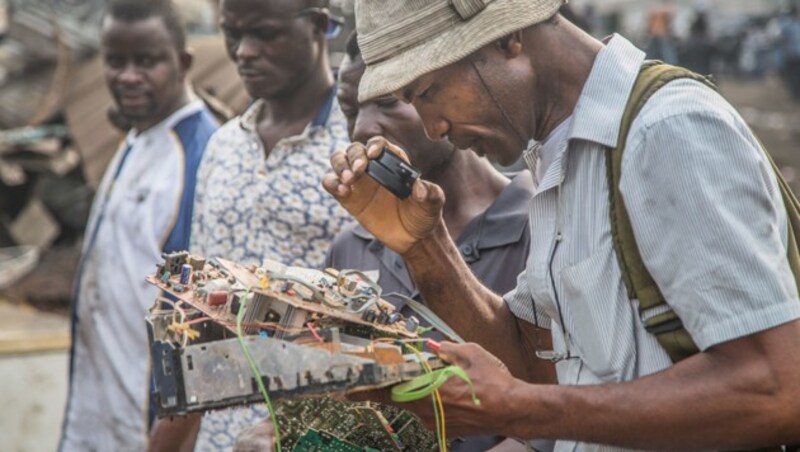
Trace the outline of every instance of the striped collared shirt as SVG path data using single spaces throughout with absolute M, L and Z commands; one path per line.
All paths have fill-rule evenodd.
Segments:
M 681 80 L 670 83 L 654 95 L 635 120 L 628 137 L 623 164 L 621 190 L 645 265 L 701 350 L 800 318 L 797 288 L 786 260 L 786 215 L 774 175 L 754 136 L 737 112 L 719 94 L 695 81 Z M 629 301 L 612 244 L 605 152 L 616 146 L 622 115 L 645 55 L 621 36 L 614 36 L 599 54 L 573 113 L 567 135 L 532 147 L 525 156 L 529 166 L 548 152 L 552 159 L 531 201 L 531 249 L 526 270 L 518 277 L 518 287 L 505 297 L 515 316 L 552 329 L 555 356 L 565 358 L 556 363 L 559 383 L 580 385 L 627 381 L 665 369 L 672 363 L 655 338 L 645 331 L 636 300 Z M 559 442 L 555 450 L 616 450 L 605 446 Z

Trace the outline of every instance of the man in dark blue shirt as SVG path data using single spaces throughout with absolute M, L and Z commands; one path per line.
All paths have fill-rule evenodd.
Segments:
M 532 179 L 526 171 L 510 180 L 493 168 L 490 163 L 473 152 L 460 151 L 447 141 L 432 141 L 427 138 L 421 120 L 413 107 L 392 96 L 386 96 L 362 103 L 358 103 L 358 86 L 366 66 L 360 54 L 355 34 L 348 39 L 347 57 L 340 68 L 338 99 L 348 124 L 348 131 L 352 140 L 365 143 L 374 136 L 383 136 L 406 150 L 412 163 L 420 169 L 424 178 L 441 186 L 447 199 L 442 213 L 445 224 L 471 270 L 480 281 L 497 293 L 502 294 L 515 288 L 517 276 L 525 267 L 529 249 L 528 204 L 533 191 Z M 380 285 L 384 294 L 397 293 L 420 300 L 419 294 L 401 256 L 385 247 L 359 224 L 337 235 L 325 261 L 328 267 L 361 270 Z M 451 451 L 484 451 L 501 442 L 503 437 L 473 437 L 455 441 Z M 407 315 L 414 315 L 399 298 L 386 297 Z

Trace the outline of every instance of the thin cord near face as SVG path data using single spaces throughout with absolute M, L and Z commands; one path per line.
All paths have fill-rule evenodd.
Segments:
M 469 61 L 485 90 L 489 95 L 493 102 L 500 112 L 508 125 L 518 137 L 523 148 L 526 147 L 529 140 L 516 128 L 509 115 L 501 105 L 488 85 L 485 81 L 481 73 L 478 69 L 473 56 L 469 56 Z

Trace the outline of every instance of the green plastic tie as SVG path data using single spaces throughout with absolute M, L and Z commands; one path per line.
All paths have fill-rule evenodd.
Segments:
M 467 383 L 470 389 L 473 402 L 476 406 L 480 405 L 480 401 L 477 397 L 471 380 L 465 371 L 459 366 L 451 365 L 422 375 L 414 379 L 395 386 L 391 389 L 392 400 L 396 402 L 412 402 L 430 396 L 451 378 L 456 377 Z

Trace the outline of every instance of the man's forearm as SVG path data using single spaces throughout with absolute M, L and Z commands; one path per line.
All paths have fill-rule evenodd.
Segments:
M 472 273 L 464 261 L 449 235 L 443 222 L 436 229 L 433 236 L 418 243 L 403 256 L 418 288 L 429 307 L 468 341 L 478 343 L 503 361 L 512 373 L 520 378 L 528 379 L 524 354 L 521 337 L 514 318 L 502 298 L 482 285 Z
M 790 364 L 785 360 L 797 360 L 799 354 L 785 350 L 765 356 L 766 343 L 754 343 L 749 339 L 742 339 L 740 344 L 723 344 L 714 350 L 694 356 L 662 372 L 626 383 L 585 386 L 535 386 L 520 382 L 509 389 L 509 431 L 501 433 L 511 436 L 567 439 L 641 449 L 745 449 L 800 441 L 800 413 L 796 402 L 800 396 L 797 381 L 800 365 L 795 361 Z M 797 322 L 766 332 L 772 344 L 795 344 L 799 328 Z

